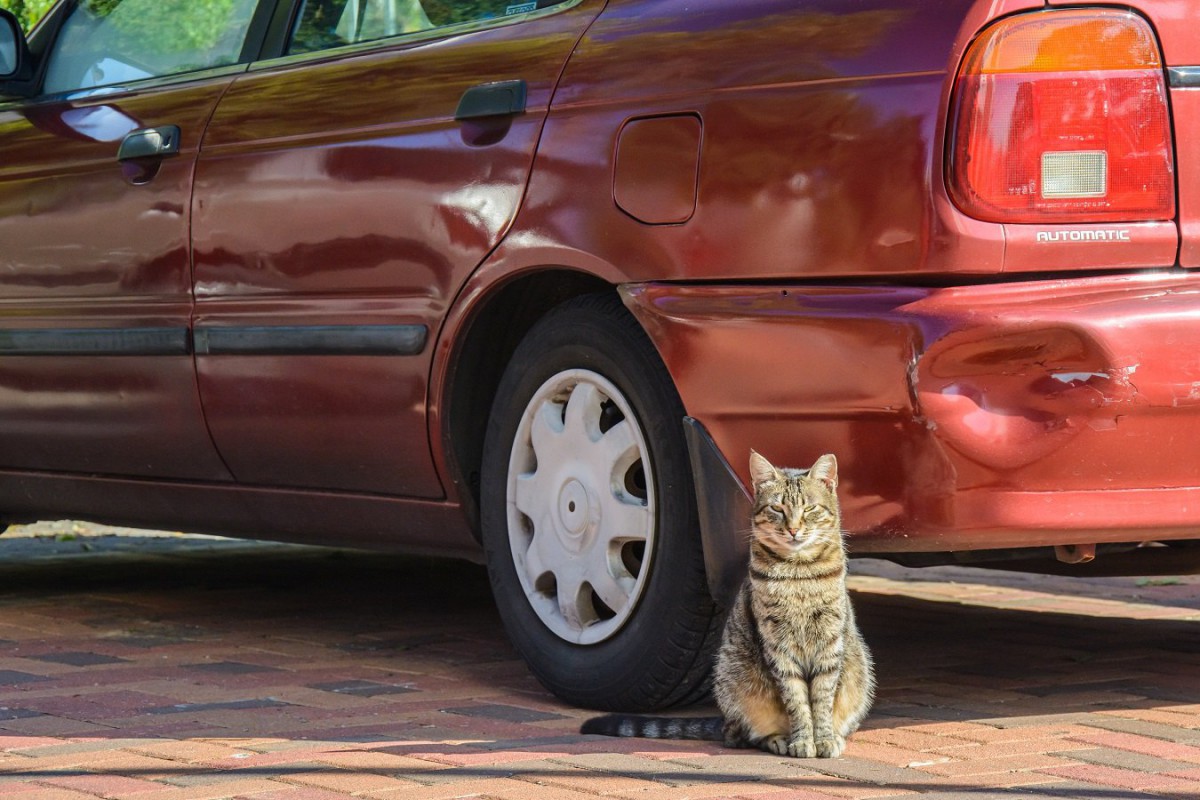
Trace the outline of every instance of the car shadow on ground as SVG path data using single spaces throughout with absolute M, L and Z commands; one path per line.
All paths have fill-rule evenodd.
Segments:
M 82 537 L 74 540 L 36 543 L 0 540 L 0 606 L 55 604 L 94 631 L 98 648 L 127 634 L 197 642 L 232 636 L 236 646 L 263 638 L 307 641 L 335 652 L 370 654 L 373 663 L 390 658 L 400 661 L 423 650 L 472 678 L 489 683 L 496 679 L 495 663 L 516 660 L 499 624 L 483 567 L 466 562 L 228 540 L 190 540 L 186 546 L 168 537 L 112 537 L 103 542 Z M 867 590 L 853 592 L 859 620 L 875 656 L 879 681 L 878 713 L 921 713 L 922 718 L 960 719 L 981 713 L 996 719 L 1030 710 L 1017 701 L 1035 697 L 1037 710 L 1051 715 L 1157 701 L 1200 703 L 1200 686 L 1182 670 L 1195 666 L 1200 649 L 1200 623 L 1168 619 L 1137 619 L 1006 609 L 979 603 L 944 602 Z M 1070 581 L 1056 579 L 1055 587 L 1070 587 Z
M 149 739 L 254 742 L 236 764 L 236 774 L 285 776 L 332 768 L 349 753 L 367 753 L 357 768 L 434 786 L 440 781 L 520 776 L 528 780 L 565 780 L 612 754 L 650 754 L 614 771 L 670 785 L 751 779 L 754 769 L 733 766 L 699 775 L 687 759 L 732 754 L 711 743 L 651 744 L 578 736 L 578 722 L 592 713 L 560 704 L 537 685 L 505 639 L 482 566 L 463 562 L 256 543 L 129 536 L 107 541 L 82 538 L 64 541 L 0 541 L 0 636 L 8 653 L 0 665 L 0 738 L 32 735 L 41 719 L 66 742 L 121 740 L 140 753 Z M 935 730 L 952 723 L 1028 729 L 1085 724 L 1122 730 L 1130 724 L 1153 727 L 1155 713 L 1170 722 L 1173 707 L 1199 704 L 1200 624 L 1192 621 L 1022 610 L 904 595 L 902 580 L 853 592 L 861 626 L 874 652 L 879 680 L 877 703 L 860 736 L 892 729 Z M 805 788 L 811 773 L 877 785 L 913 770 L 856 775 L 863 758 L 816 764 L 762 756 L 776 764 L 771 781 L 781 787 Z M 179 781 L 200 780 L 235 765 L 214 763 L 177 768 Z M 280 761 L 277 750 L 304 747 L 331 754 L 295 766 Z M 909 779 L 908 791 L 951 791 L 946 780 L 926 786 Z M 399 769 L 385 762 L 390 756 L 429 763 Z M 82 767 L 45 773 L 95 775 L 96 768 Z M 48 722 L 77 720 L 80 731 Z M 687 714 L 712 712 L 706 705 Z

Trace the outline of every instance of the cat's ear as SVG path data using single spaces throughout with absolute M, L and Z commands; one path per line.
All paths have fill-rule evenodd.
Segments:
M 838 484 L 837 463 L 835 456 L 832 454 L 825 454 L 816 461 L 807 473 L 808 477 L 814 479 L 821 481 L 831 491 L 835 490 Z
M 750 471 L 754 488 L 757 490 L 760 485 L 770 482 L 777 481 L 782 477 L 778 470 L 765 458 L 753 450 L 751 450 L 750 461 Z

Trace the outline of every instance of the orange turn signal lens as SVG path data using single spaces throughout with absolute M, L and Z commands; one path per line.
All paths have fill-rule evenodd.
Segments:
M 1142 20 L 1129 13 L 1098 10 L 1073 9 L 1011 17 L 1001 21 L 991 28 L 972 45 L 963 70 L 981 74 L 1037 72 L 1065 72 L 1098 70 L 1153 69 L 1161 67 L 1159 51 L 1152 32 Z

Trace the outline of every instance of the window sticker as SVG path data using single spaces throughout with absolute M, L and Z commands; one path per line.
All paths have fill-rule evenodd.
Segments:
M 529 2 L 508 6 L 505 11 L 505 16 L 524 13 L 537 10 L 537 2 Z

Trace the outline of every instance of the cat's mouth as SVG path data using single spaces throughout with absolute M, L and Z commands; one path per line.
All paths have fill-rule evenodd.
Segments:
M 776 534 L 775 539 L 786 550 L 793 553 L 807 548 L 817 544 L 828 537 L 833 531 L 817 528 L 793 533 L 781 532 Z
M 803 549 L 817 539 L 818 532 L 812 531 L 801 531 L 794 533 L 787 533 L 781 534 L 780 538 L 784 546 L 788 549 L 794 551 Z

